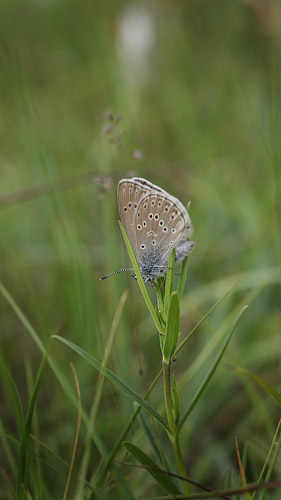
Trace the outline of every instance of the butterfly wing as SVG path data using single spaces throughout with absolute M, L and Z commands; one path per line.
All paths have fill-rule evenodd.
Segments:
M 186 229 L 186 227 L 190 222 L 189 216 L 186 210 L 178 200 L 163 192 L 149 191 L 139 202 L 134 219 L 136 251 L 139 257 L 140 264 L 142 268 L 150 270 L 153 274 L 157 275 L 157 270 L 162 269 L 167 266 L 169 256 L 171 251 L 181 239 Z
M 136 177 L 135 177 L 131 180 L 133 180 L 143 187 L 151 191 L 156 191 L 165 196 L 176 205 L 179 210 L 184 214 L 185 214 L 186 222 L 186 229 L 182 237 L 182 240 L 185 241 L 189 238 L 192 232 L 192 224 L 188 213 L 186 209 L 182 203 L 175 197 L 174 197 L 158 186 L 151 183 L 145 179 Z
M 145 179 L 143 178 L 135 177 L 131 179 L 133 181 L 149 191 L 156 191 L 160 193 L 163 193 L 168 194 L 168 193 L 158 186 L 153 184 Z
M 150 188 L 145 186 L 133 179 L 122 179 L 118 185 L 117 191 L 118 205 L 120 217 L 123 224 L 131 242 L 135 253 L 137 254 L 136 249 L 135 227 L 134 222 L 135 214 L 140 201 L 145 195 L 149 193 Z

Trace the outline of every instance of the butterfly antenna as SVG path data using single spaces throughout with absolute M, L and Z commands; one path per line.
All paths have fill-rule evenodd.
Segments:
M 109 274 L 103 277 L 99 278 L 99 280 L 103 280 L 106 279 L 111 276 L 122 272 L 125 271 L 134 271 L 134 269 L 132 268 L 124 268 Z

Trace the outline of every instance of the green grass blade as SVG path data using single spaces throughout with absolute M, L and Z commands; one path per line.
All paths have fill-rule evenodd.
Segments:
M 187 277 L 188 265 L 188 257 L 186 257 L 183 261 L 181 267 L 181 271 L 179 280 L 178 285 L 178 289 L 177 287 L 179 297 L 179 301 L 181 301 L 181 300 L 184 290 Z
M 274 435 L 273 439 L 264 463 L 258 479 L 257 484 L 260 484 L 264 474 L 271 455 L 273 450 L 276 445 L 276 441 L 280 427 L 281 423 L 281 419 L 280 419 L 275 432 Z M 254 500 L 256 492 L 254 492 L 252 496 L 252 500 Z
M 132 264 L 136 275 L 138 284 L 143 297 L 150 313 L 155 325 L 157 329 L 160 333 L 164 334 L 163 326 L 161 325 L 154 309 L 154 307 L 151 301 L 145 284 L 140 271 L 138 263 L 136 258 L 130 241 L 124 228 L 123 224 L 119 221 L 120 228 L 122 233 L 125 244 Z
M 131 416 L 130 420 L 118 438 L 115 444 L 105 462 L 98 480 L 98 485 L 103 480 L 113 461 L 117 453 L 120 448 L 122 441 L 124 441 L 129 432 L 131 428 L 131 424 L 135 419 L 142 407 L 138 407 Z M 187 341 L 197 330 L 211 314 L 234 288 L 239 282 L 238 281 L 228 289 L 223 295 L 207 312 L 196 325 L 195 325 L 187 336 L 178 347 L 175 352 L 176 355 Z M 149 387 L 147 391 L 144 399 L 146 399 L 152 391 L 158 381 L 163 373 L 162 367 Z
M 157 482 L 164 490 L 173 495 L 179 493 L 179 491 L 175 485 L 168 476 L 157 470 L 159 467 L 156 462 L 155 462 L 144 452 L 139 448 L 133 444 L 129 442 L 122 442 L 123 446 L 144 466 L 146 467 L 149 473 Z
M 39 336 L 25 315 L 19 307 L 13 298 L 9 293 L 2 283 L 0 281 L 0 291 L 4 297 L 10 305 L 21 322 L 43 355 L 46 353 L 46 349 Z M 49 356 L 48 358 L 48 362 L 50 366 L 57 378 L 61 386 L 74 406 L 77 408 L 77 400 L 73 390 L 67 379 L 64 374 L 60 369 L 55 361 Z M 105 447 L 96 430 L 94 429 L 92 433 L 92 438 L 99 452 L 104 459 L 106 458 L 107 454 Z M 88 418 L 84 410 L 82 413 L 83 420 L 88 424 Z
M 17 386 L 13 378 L 6 365 L 5 361 L 3 357 L 0 352 L 0 368 L 1 380 L 2 384 L 5 389 L 6 393 L 10 399 L 17 418 L 17 423 L 19 431 L 20 436 L 22 435 L 24 423 L 24 416 L 20 397 Z
M 28 447 L 29 435 L 31 427 L 33 413 L 37 395 L 42 375 L 44 370 L 48 355 L 49 351 L 51 348 L 52 342 L 49 346 L 41 362 L 35 382 L 25 421 L 20 446 L 20 451 L 18 472 L 17 483 L 17 498 L 20 500 L 23 494 L 23 488 L 25 473 L 25 468 L 28 451 Z
M 165 363 L 168 364 L 172 357 L 176 348 L 178 338 L 179 330 L 179 317 L 180 315 L 179 300 L 177 292 L 173 292 L 171 296 L 168 312 L 166 328 L 163 350 L 163 358 Z
M 7 460 L 6 465 L 8 463 L 13 474 L 15 478 L 17 474 L 17 466 L 12 448 L 10 445 L 10 441 L 16 442 L 18 445 L 18 442 L 12 437 L 8 435 L 5 431 L 4 425 L 1 418 L 0 419 L 0 437 L 2 441 L 2 455 L 4 455 L 5 456 Z
M 217 368 L 219 364 L 228 345 L 236 326 L 242 315 L 248 306 L 244 306 L 240 311 L 232 323 L 225 337 L 225 339 L 212 365 L 194 396 L 192 400 L 184 412 L 184 413 L 179 422 L 178 429 L 178 433 L 185 421 L 192 411 L 195 406 L 202 395 L 211 379 Z
M 89 498 L 94 498 L 100 500 L 116 500 L 116 497 L 113 497 L 107 493 L 103 491 L 99 488 L 91 485 L 88 485 L 94 495 L 94 497 L 92 496 Z
M 170 299 L 173 289 L 174 276 L 175 268 L 175 249 L 173 249 L 170 255 L 169 259 L 167 272 L 166 276 L 165 289 L 164 302 L 164 306 L 165 320 L 167 317 L 170 303 Z
M 142 398 L 132 389 L 126 384 L 122 381 L 110 370 L 102 366 L 102 363 L 78 346 L 64 338 L 63 338 L 54 334 L 53 338 L 57 339 L 66 345 L 73 350 L 83 358 L 91 365 L 101 373 L 116 386 L 120 389 L 126 394 L 133 400 L 137 402 L 138 404 L 158 421 L 167 432 L 168 430 L 167 425 L 163 418 Z
M 93 429 L 94 429 L 99 405 L 101 400 L 104 381 L 104 377 L 100 372 L 96 388 L 95 395 L 90 414 L 85 443 L 83 456 L 81 461 L 79 479 L 74 499 L 79 500 L 82 496 L 83 489 L 87 474 L 92 446 L 91 435 Z M 110 332 L 106 344 L 102 361 L 102 367 L 108 366 L 107 365 L 120 320 L 128 295 L 128 290 L 124 290 L 122 294 L 114 316 Z
M 234 370 L 242 374 L 247 376 L 253 380 L 263 388 L 269 394 L 275 399 L 277 403 L 281 406 L 281 394 L 273 388 L 273 386 L 267 382 L 261 377 L 255 374 L 248 370 L 241 367 L 234 367 Z
M 267 472 L 265 480 L 266 482 L 270 481 L 273 471 L 277 461 L 281 446 L 281 433 L 280 433 L 278 441 L 276 444 L 271 462 Z M 263 500 L 265 495 L 265 490 L 263 490 L 260 496 L 259 500 Z
M 201 319 L 192 329 L 187 336 L 183 340 L 176 349 L 175 352 L 175 356 L 182 349 L 185 344 L 192 336 L 195 332 L 208 317 L 226 297 L 237 285 L 240 281 L 236 281 L 218 300 Z

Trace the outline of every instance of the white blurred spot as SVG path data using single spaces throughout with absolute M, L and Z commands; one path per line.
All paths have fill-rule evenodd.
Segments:
M 154 45 L 154 22 L 153 17 L 150 11 L 144 7 L 138 5 L 134 5 L 124 10 L 119 19 L 117 30 L 117 51 L 128 73 L 129 78 L 137 81 L 146 79 L 150 72 L 150 57 L 149 57 Z

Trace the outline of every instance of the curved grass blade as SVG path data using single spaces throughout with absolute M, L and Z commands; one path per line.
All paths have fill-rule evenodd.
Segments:
M 202 395 L 211 379 L 217 368 L 229 343 L 236 326 L 242 315 L 248 306 L 244 306 L 240 311 L 232 323 L 225 337 L 223 344 L 206 376 L 198 389 L 189 405 L 184 412 L 184 413 L 179 422 L 177 432 L 179 433 L 180 430 L 185 421 L 192 411 L 198 401 Z
M 162 470 L 157 471 L 158 465 L 144 452 L 139 448 L 133 444 L 129 442 L 122 442 L 123 446 L 143 465 L 146 467 L 149 473 L 165 491 L 173 495 L 180 493 L 176 486 L 167 475 L 163 474 Z
M 255 374 L 248 370 L 241 367 L 234 367 L 233 369 L 239 373 L 240 373 L 249 377 L 253 380 L 271 395 L 277 402 L 281 407 L 281 394 L 273 388 L 273 386 L 267 382 L 261 377 Z
M 115 385 L 125 393 L 133 400 L 137 402 L 140 406 L 157 420 L 168 433 L 168 427 L 166 423 L 162 417 L 142 398 L 133 390 L 126 384 L 117 377 L 112 371 L 105 367 L 95 358 L 89 354 L 81 348 L 70 341 L 57 335 L 53 335 L 53 339 L 54 338 L 60 341 L 66 345 L 77 353 Z
M 150 313 L 155 325 L 157 329 L 160 333 L 164 334 L 163 328 L 157 316 L 152 303 L 149 296 L 147 289 L 141 274 L 138 263 L 136 258 L 130 241 L 128 237 L 124 227 L 121 221 L 119 221 L 119 224 L 123 237 L 130 259 L 136 275 L 138 284 L 143 297 Z

